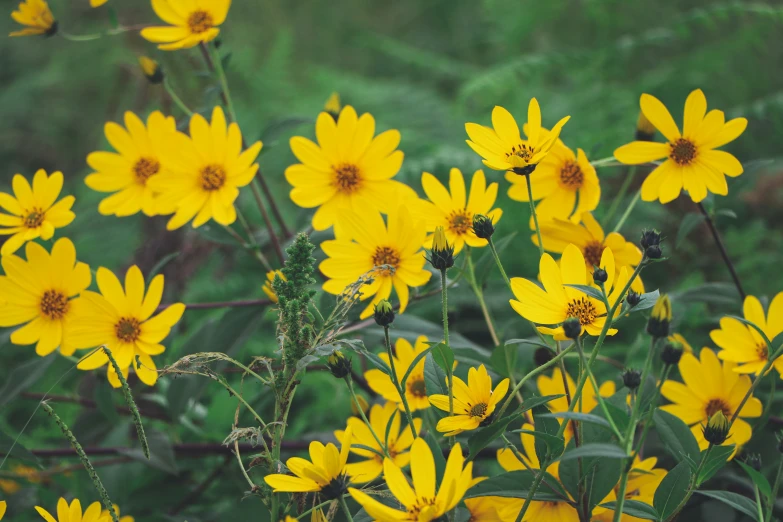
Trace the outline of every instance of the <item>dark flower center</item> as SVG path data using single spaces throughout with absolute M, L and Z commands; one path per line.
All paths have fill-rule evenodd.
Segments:
M 124 342 L 129 343 L 136 341 L 139 337 L 141 332 L 140 323 L 136 318 L 121 318 L 115 325 L 115 331 L 117 338 Z
M 140 183 L 145 184 L 149 177 L 159 172 L 160 168 L 160 163 L 154 158 L 145 158 L 143 157 L 138 160 L 133 167 L 133 171 L 137 179 Z
M 342 474 L 334 478 L 326 485 L 321 488 L 321 493 L 325 498 L 330 500 L 339 498 L 348 491 L 349 480 L 346 474 L 342 472 Z
M 213 19 L 210 13 L 199 9 L 191 14 L 188 19 L 188 26 L 191 32 L 195 34 L 199 34 L 207 31 L 213 27 Z
M 518 157 L 527 162 L 531 159 L 534 154 L 534 148 L 524 144 L 520 144 L 516 146 L 512 146 L 511 151 L 512 152 L 506 153 L 506 158 L 508 159 L 514 156 Z
M 670 152 L 669 157 L 679 165 L 683 166 L 688 165 L 693 161 L 696 155 L 697 151 L 695 144 L 691 141 L 683 138 L 680 138 L 670 144 Z
M 488 405 L 484 403 L 479 403 L 470 407 L 469 415 L 473 417 L 483 417 L 487 414 Z
M 57 290 L 49 290 L 44 292 L 40 302 L 40 309 L 43 314 L 50 319 L 55 320 L 60 319 L 65 316 L 69 308 L 69 301 L 67 296 L 63 293 Z
M 377 267 L 384 265 L 389 265 L 378 269 L 375 271 L 386 276 L 391 275 L 394 269 L 398 268 L 400 261 L 400 256 L 396 249 L 389 247 L 377 247 L 375 252 L 372 257 L 373 265 Z
M 204 167 L 201 171 L 201 185 L 204 190 L 211 191 L 219 190 L 225 184 L 226 176 L 225 170 L 222 165 L 212 164 Z
M 567 161 L 560 171 L 560 181 L 563 186 L 575 190 L 582 187 L 584 180 L 584 175 L 581 169 L 577 163 L 573 161 Z
M 598 314 L 596 309 L 592 302 L 586 297 L 580 297 L 582 298 L 574 299 L 568 304 L 566 312 L 567 317 L 576 317 L 582 326 L 590 324 L 594 321 Z
M 726 402 L 722 399 L 711 399 L 707 404 L 705 409 L 706 417 L 709 418 L 719 411 L 721 411 L 727 418 L 731 418 L 731 410 Z
M 589 243 L 584 247 L 583 252 L 585 259 L 587 263 L 591 268 L 595 266 L 600 266 L 601 258 L 605 247 L 602 243 L 597 241 L 594 241 Z
M 466 209 L 452 211 L 448 218 L 449 224 L 449 230 L 458 235 L 463 235 L 468 233 L 472 227 L 472 214 Z
M 412 395 L 418 398 L 422 398 L 426 397 L 426 388 L 425 381 L 421 378 L 410 378 L 407 382 L 407 391 Z
M 45 219 L 45 213 L 42 208 L 33 207 L 24 218 L 23 223 L 26 228 L 32 229 L 37 228 L 42 225 Z
M 766 360 L 769 358 L 769 352 L 768 347 L 765 343 L 761 343 L 757 345 L 757 354 L 759 358 L 759 359 Z
M 334 166 L 335 178 L 335 184 L 341 192 L 348 193 L 352 193 L 360 188 L 361 177 L 360 172 L 357 166 L 352 164 L 344 163 L 335 167 Z

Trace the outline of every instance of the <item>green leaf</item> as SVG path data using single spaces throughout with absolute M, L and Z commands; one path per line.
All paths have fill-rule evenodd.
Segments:
M 567 411 L 563 412 L 550 413 L 549 416 L 561 419 L 565 419 L 582 422 L 592 423 L 606 428 L 611 429 L 610 423 L 604 418 L 592 414 L 576 412 L 570 412 Z
M 148 461 L 141 448 L 125 449 L 121 449 L 117 452 L 152 467 L 176 476 L 179 472 L 173 447 L 168 435 L 164 432 L 153 429 L 146 429 L 146 435 L 150 451 L 150 458 Z
M 632 500 L 624 500 L 622 513 L 635 517 L 648 520 L 658 520 L 659 516 L 655 508 L 643 502 Z M 614 511 L 616 510 L 616 503 L 615 501 L 599 505 L 602 507 Z
M 8 374 L 5 384 L 0 391 L 0 408 L 13 401 L 16 397 L 38 381 L 57 357 L 36 357 L 14 367 L 13 371 Z
M 509 340 L 505 341 L 504 345 L 508 346 L 514 344 L 528 344 L 545 348 L 552 350 L 550 346 L 543 342 L 537 339 L 514 338 Z
M 454 353 L 450 347 L 444 343 L 441 342 L 431 347 L 432 355 L 434 360 L 447 375 L 453 370 L 454 357 Z
M 518 351 L 515 346 L 504 345 L 506 346 L 497 346 L 493 351 L 490 357 L 490 362 L 493 369 L 503 377 L 510 377 L 512 374 L 516 365 Z
M 564 397 L 564 394 L 557 394 L 559 395 L 537 396 L 533 396 L 525 400 L 516 411 L 518 413 L 523 413 L 539 406 L 541 406 L 559 398 Z
M 774 350 L 780 349 L 778 348 L 783 345 L 783 332 L 781 332 L 772 339 L 771 342 L 772 345 Z
M 713 446 L 712 450 L 706 458 L 706 461 L 701 471 L 697 481 L 697 486 L 702 484 L 714 476 L 727 462 L 733 451 L 734 451 L 735 445 L 731 444 L 729 445 Z M 707 449 L 701 452 L 703 457 Z
M 736 461 L 745 471 L 753 482 L 758 488 L 763 497 L 768 499 L 772 498 L 772 488 L 767 478 L 761 473 L 750 466 L 740 461 Z
M 507 428 L 510 423 L 520 419 L 520 415 L 515 413 L 498 420 L 486 427 L 481 428 L 468 438 L 468 443 L 469 455 L 467 460 L 473 460 L 479 452 L 493 441 L 500 437 Z
M 728 306 L 734 306 L 741 301 L 740 297 L 736 288 L 732 283 L 706 283 L 701 285 L 681 291 L 676 291 L 669 294 L 672 300 L 679 305 L 684 306 L 691 303 L 703 303 Z
M 531 435 L 537 440 L 541 440 L 545 443 L 550 454 L 557 454 L 562 453 L 565 442 L 563 438 L 555 435 L 532 430 L 522 429 L 512 430 L 513 433 L 522 433 Z
M 733 210 L 729 209 L 720 209 L 715 212 L 715 216 L 726 216 L 733 219 L 737 219 L 737 215 Z
M 38 467 L 41 467 L 37 457 L 18 441 L 15 444 L 14 439 L 3 431 L 0 431 L 0 464 L 5 458 L 9 457 L 16 458 L 33 464 Z
M 362 352 L 369 362 L 378 369 L 385 374 L 391 376 L 391 370 L 387 364 L 377 355 L 367 350 Z
M 679 505 L 686 497 L 691 478 L 691 473 L 690 464 L 685 461 L 681 461 L 670 471 L 665 476 L 655 491 L 653 505 L 659 516 L 661 521 L 667 520 L 675 511 Z
M 147 287 L 152 280 L 157 274 L 161 272 L 164 267 L 170 262 L 179 256 L 180 252 L 174 252 L 165 256 L 155 264 L 148 274 L 146 280 Z
M 230 233 L 226 231 L 224 227 L 214 222 L 210 222 L 195 229 L 198 234 L 210 241 L 215 243 L 237 247 L 237 241 Z M 241 236 L 243 233 L 236 231 Z
M 100 379 L 95 387 L 93 395 L 97 408 L 108 422 L 112 425 L 114 425 L 120 421 L 120 416 L 116 409 L 113 401 L 114 391 L 106 379 Z
M 560 425 L 557 420 L 548 415 L 549 411 L 547 407 L 542 405 L 537 405 L 532 408 L 534 423 L 537 432 L 542 433 L 557 438 L 557 434 Z M 548 457 L 555 458 L 561 454 L 563 450 L 563 444 L 551 446 L 551 442 L 541 437 L 536 437 L 535 444 L 536 455 L 540 463 Z
M 702 213 L 689 213 L 682 217 L 681 219 L 676 238 L 675 244 L 675 248 L 679 249 L 682 244 L 687 237 L 695 228 L 698 225 L 706 218 Z
M 577 448 L 576 447 L 565 452 L 559 459 L 561 462 L 573 459 L 589 457 L 598 458 L 623 459 L 628 457 L 625 451 L 615 444 L 605 443 L 590 443 L 584 444 Z
M 565 284 L 564 286 L 572 287 L 602 302 L 603 302 L 604 297 L 600 289 L 587 285 Z
M 700 452 L 698 444 L 690 429 L 683 421 L 671 414 L 660 409 L 656 409 L 653 414 L 653 419 L 656 430 L 668 451 L 678 460 L 687 457 L 693 462 L 699 462 L 700 456 Z
M 108 14 L 110 27 L 113 29 L 117 29 L 119 27 L 119 23 L 117 14 L 116 10 L 113 6 L 109 6 L 108 9 Z
M 759 522 L 758 514 L 755 502 L 739 494 L 727 491 L 703 490 L 697 490 L 696 493 L 717 500 L 726 504 L 738 511 L 748 516 L 753 520 Z
M 645 293 L 640 296 L 640 300 L 637 305 L 630 309 L 631 312 L 636 312 L 652 308 L 660 296 L 660 293 L 658 289 L 654 290 L 655 291 Z
M 430 447 L 436 449 L 432 452 L 436 470 L 436 483 L 441 483 L 445 472 L 446 460 L 440 448 L 441 447 L 437 438 L 437 432 L 434 430 L 427 430 L 424 437 Z
M 431 352 L 425 358 L 425 370 L 424 368 L 425 386 L 427 394 L 428 395 L 440 394 L 445 395 L 449 394 L 446 385 L 446 375 L 433 359 Z
M 497 475 L 478 483 L 467 491 L 464 498 L 472 498 L 488 496 L 495 496 L 509 498 L 526 498 L 538 470 L 518 470 Z M 544 479 L 532 498 L 537 500 L 557 502 L 566 500 L 567 496 L 559 487 L 558 480 L 546 472 Z

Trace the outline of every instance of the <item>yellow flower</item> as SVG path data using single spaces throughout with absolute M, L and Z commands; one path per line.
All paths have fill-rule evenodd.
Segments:
M 661 468 L 655 468 L 657 457 L 651 457 L 641 461 L 638 456 L 634 460 L 633 467 L 630 472 L 625 495 L 625 499 L 641 502 L 652 506 L 655 491 L 667 472 Z M 611 510 L 606 510 L 599 513 L 594 513 L 594 520 L 598 522 L 613 522 L 615 513 Z M 616 502 L 619 488 L 619 483 L 601 503 Z M 642 519 L 623 513 L 620 518 L 621 522 L 642 522 Z
M 128 269 L 125 278 L 125 288 L 111 271 L 102 267 L 98 269 L 96 278 L 100 292 L 84 291 L 81 296 L 82 303 L 79 314 L 73 323 L 71 341 L 79 348 L 93 348 L 101 345 L 108 347 L 126 378 L 132 363 L 140 380 L 149 386 L 154 385 L 157 379 L 156 366 L 151 356 L 163 353 L 166 348 L 159 343 L 167 337 L 172 327 L 178 322 L 185 310 L 185 304 L 175 303 L 153 317 L 160 303 L 164 287 L 164 277 L 161 273 L 154 277 L 145 293 L 145 283 L 141 270 L 135 264 Z M 104 352 L 100 349 L 81 362 L 77 367 L 82 370 L 93 370 L 109 363 L 108 380 L 115 387 L 121 386 L 118 377 Z
M 528 106 L 527 140 L 522 141 L 517 123 L 512 115 L 503 107 L 495 106 L 492 113 L 492 128 L 473 123 L 466 123 L 465 128 L 471 140 L 466 140 L 467 144 L 483 158 L 483 163 L 493 170 L 512 171 L 518 174 L 530 174 L 547 155 L 557 139 L 564 124 L 569 120 L 570 116 L 563 117 L 549 132 L 542 128 L 540 107 L 536 98 L 532 98 Z
M 31 484 L 39 484 L 43 481 L 36 468 L 18 464 L 11 468 L 11 472 L 16 476 L 12 479 L 0 479 L 0 491 L 2 491 L 8 495 L 12 495 L 18 492 L 23 487 L 20 483 L 21 480 L 25 480 Z M 2 509 L 0 509 L 0 516 L 1 514 Z
M 575 245 L 581 250 L 584 257 L 588 273 L 592 276 L 593 266 L 599 266 L 602 255 L 605 249 L 610 249 L 614 257 L 617 277 L 622 268 L 626 268 L 629 275 L 642 260 L 642 252 L 634 243 L 628 242 L 620 233 L 612 232 L 606 235 L 598 222 L 588 211 L 581 215 L 581 224 L 563 220 L 555 219 L 540 223 L 544 249 L 551 252 L 562 253 L 569 244 Z M 644 287 L 641 278 L 637 277 L 631 287 L 635 292 L 644 293 Z M 534 244 L 538 245 L 538 236 L 534 233 L 531 237 Z
M 656 97 L 643 93 L 640 100 L 641 110 L 654 127 L 666 138 L 667 143 L 636 141 L 618 148 L 613 155 L 621 162 L 628 164 L 640 164 L 666 158 L 664 162 L 653 170 L 644 181 L 641 191 L 642 201 L 658 200 L 665 204 L 677 198 L 682 189 L 687 190 L 693 202 L 701 202 L 707 195 L 708 191 L 720 195 L 727 195 L 728 189 L 724 174 L 733 177 L 739 176 L 744 171 L 741 163 L 730 153 L 715 149 L 732 141 L 744 132 L 748 121 L 744 118 L 738 118 L 725 122 L 724 112 L 714 109 L 707 113 L 707 102 L 702 90 L 696 89 L 688 97 L 685 104 L 683 128 L 682 134 L 668 110 Z
M 214 107 L 211 124 L 199 114 L 192 115 L 190 122 L 190 136 L 177 132 L 161 151 L 166 170 L 149 179 L 149 186 L 156 192 L 160 193 L 157 199 L 160 214 L 174 214 L 166 226 L 171 231 L 193 220 L 193 228 L 199 227 L 211 219 L 222 225 L 231 225 L 236 219 L 235 201 L 239 194 L 239 188 L 250 184 L 259 168 L 256 159 L 263 145 L 259 140 L 242 152 L 242 136 L 237 123 L 227 124 L 222 108 Z
M 667 294 L 663 294 L 658 297 L 652 309 L 651 317 L 660 322 L 670 323 L 672 319 L 672 315 L 671 302 Z
M 76 217 L 71 208 L 75 200 L 74 196 L 67 196 L 57 201 L 63 186 L 63 175 L 58 170 L 49 177 L 43 169 L 39 169 L 34 176 L 32 187 L 22 175 L 16 174 L 12 181 L 14 196 L 0 191 L 0 207 L 11 214 L 0 213 L 0 227 L 0 235 L 11 235 L 3 245 L 0 254 L 4 256 L 12 254 L 27 241 L 40 238 L 47 241 L 53 237 L 55 229 L 65 227 Z
M 101 6 L 105 4 L 108 0 L 90 0 L 90 4 L 93 8 Z
M 310 461 L 299 457 L 291 457 L 286 462 L 286 466 L 295 476 L 280 474 L 271 474 L 264 477 L 265 482 L 276 492 L 321 492 L 329 499 L 336 498 L 344 493 L 348 482 L 346 475 L 346 465 L 352 439 L 351 428 L 347 427 L 344 434 L 344 440 L 339 451 L 335 445 L 330 443 L 325 446 L 317 441 L 311 442 L 309 446 Z
M 24 325 L 10 335 L 12 343 L 20 345 L 36 344 L 36 353 L 41 356 L 47 356 L 59 347 L 62 355 L 72 355 L 76 348 L 72 334 L 72 328 L 82 306 L 82 300 L 73 298 L 82 293 L 91 284 L 90 268 L 84 263 L 76 261 L 76 248 L 68 238 L 60 238 L 52 247 L 51 253 L 35 242 L 29 242 L 26 246 L 26 261 L 15 255 L 2 256 L 2 265 L 6 275 L 0 277 L 0 293 L 7 301 L 0 309 L 0 326 L 5 327 Z
M 384 460 L 384 478 L 390 491 L 406 511 L 400 511 L 384 504 L 355 488 L 349 488 L 350 495 L 363 507 L 371 518 L 381 521 L 405 521 L 428 522 L 436 519 L 451 510 L 459 503 L 472 482 L 472 461 L 465 465 L 460 444 L 455 444 L 449 455 L 440 486 L 436 491 L 436 472 L 434 458 L 431 450 L 423 438 L 417 438 L 413 443 L 411 449 L 411 472 L 413 488 L 402 471 L 388 458 Z
M 493 391 L 491 378 L 488 374 L 484 365 L 480 365 L 478 369 L 471 367 L 468 371 L 468 382 L 466 383 L 458 377 L 453 377 L 453 401 L 454 415 L 442 418 L 438 423 L 436 429 L 440 432 L 445 432 L 447 437 L 454 436 L 465 431 L 476 429 L 494 413 L 496 405 L 505 397 L 509 386 L 509 379 L 503 379 Z M 449 413 L 449 395 L 434 394 L 429 397 L 430 404 Z
M 121 512 L 119 507 L 115 504 L 112 505 L 114 509 L 119 518 L 119 522 L 135 522 L 135 518 L 131 516 L 127 515 L 125 516 L 121 516 Z M 111 520 L 111 515 L 108 510 L 103 510 L 100 516 L 107 517 L 110 522 Z
M 421 251 L 426 233 L 422 224 L 413 221 L 407 208 L 401 206 L 397 211 L 389 214 L 386 225 L 378 211 L 360 215 L 344 210 L 345 235 L 338 234 L 335 240 L 328 240 L 321 243 L 321 248 L 328 257 L 319 266 L 322 273 L 329 278 L 323 285 L 325 291 L 338 295 L 365 274 L 372 271 L 373 282 L 361 288 L 361 301 L 372 297 L 371 303 L 361 312 L 361 319 L 372 315 L 375 304 L 389 297 L 394 287 L 400 303 L 400 313 L 405 312 L 409 299 L 409 287 L 418 287 L 427 283 L 432 274 L 424 268 L 425 258 Z
M 401 468 L 407 466 L 410 461 L 410 455 L 408 451 L 414 439 L 413 433 L 409 425 L 401 432 L 400 427 L 402 417 L 395 403 L 388 402 L 383 406 L 376 404 L 372 406 L 368 419 L 375 433 L 385 445 L 395 465 Z M 379 476 L 383 470 L 383 457 L 384 449 L 379 446 L 373 434 L 361 418 L 357 417 L 350 417 L 347 422 L 347 427 L 353 431 L 352 452 L 368 460 L 347 464 L 346 470 L 352 481 L 358 483 L 370 482 Z M 421 431 L 422 419 L 413 419 L 416 435 Z M 334 432 L 339 442 L 344 442 L 345 431 L 339 430 Z M 366 446 L 374 451 L 358 447 L 356 445 Z
M 391 179 L 399 172 L 403 159 L 403 151 L 396 150 L 400 140 L 399 130 L 388 130 L 374 137 L 376 120 L 367 112 L 358 118 L 354 107 L 346 106 L 341 111 L 337 122 L 326 112 L 322 112 L 317 118 L 315 131 L 318 144 L 300 136 L 291 137 L 290 144 L 293 153 L 301 163 L 290 166 L 284 171 L 287 180 L 293 187 L 289 195 L 295 204 L 304 208 L 318 208 L 312 219 L 314 230 L 324 230 L 334 225 L 338 233 L 342 225 L 342 212 L 351 209 L 364 215 L 376 212 L 388 213 L 395 210 L 402 200 L 416 197 L 415 192 L 404 184 Z
M 152 112 L 147 120 L 147 127 L 139 117 L 128 111 L 124 116 L 126 129 L 114 122 L 108 122 L 105 126 L 105 134 L 108 141 L 117 152 L 92 152 L 87 157 L 87 162 L 95 171 L 84 180 L 87 186 L 99 192 L 109 192 L 114 193 L 100 202 L 98 209 L 101 214 L 121 217 L 135 214 L 141 211 L 148 216 L 156 215 L 155 194 L 147 182 L 151 177 L 166 170 L 162 158 L 164 148 L 171 146 L 172 138 L 176 131 L 176 120 L 172 117 L 166 117 L 159 111 Z
M 342 108 L 342 106 L 339 93 L 333 92 L 328 99 L 325 104 L 323 110 L 334 118 L 336 119 L 338 118 Z
M 0 520 L 2 520 L 5 514 L 7 509 L 7 505 L 6 501 L 0 501 Z
M 426 388 L 424 376 L 425 358 L 421 358 L 413 368 L 406 382 L 405 396 L 411 411 L 429 408 L 430 404 L 427 398 Z M 416 356 L 428 348 L 428 338 L 420 335 L 412 346 L 405 338 L 396 339 L 393 362 L 398 381 L 406 374 Z M 370 388 L 387 400 L 396 403 L 401 411 L 403 409 L 402 400 L 392 381 L 391 377 L 378 369 L 372 369 L 365 372 L 364 376 Z M 378 355 L 387 365 L 391 366 L 387 352 Z
M 8 35 L 13 37 L 17 36 L 40 35 L 53 36 L 57 31 L 57 24 L 47 3 L 45 0 L 25 0 L 19 4 L 18 10 L 12 12 L 11 16 L 17 23 L 28 27 L 20 31 L 12 32 Z
M 607 319 L 606 315 L 608 311 L 603 301 L 589 296 L 577 289 L 567 285 L 584 285 L 588 284 L 584 258 L 581 251 L 574 245 L 567 245 L 564 250 L 559 266 L 549 254 L 544 254 L 540 260 L 540 279 L 543 284 L 543 289 L 532 281 L 521 278 L 511 278 L 512 290 L 516 298 L 509 301 L 512 307 L 518 314 L 532 322 L 542 325 L 551 325 L 555 328 L 539 326 L 539 331 L 548 335 L 553 335 L 556 340 L 565 340 L 566 336 L 561 325 L 567 318 L 576 317 L 588 335 L 596 336 L 600 334 Z M 607 271 L 608 277 L 605 285 L 610 306 L 622 297 L 620 293 L 629 279 L 624 267 L 616 278 L 615 264 L 611 249 L 606 248 L 602 254 L 599 266 Z M 614 335 L 618 330 L 610 328 L 607 335 Z
M 667 340 L 674 343 L 681 343 L 684 353 L 693 353 L 694 351 L 692 347 L 688 342 L 681 334 L 677 333 L 673 333 L 673 334 L 669 336 Z
M 287 281 L 287 279 L 281 270 L 273 270 L 266 273 L 266 280 L 262 288 L 264 292 L 269 298 L 273 303 L 278 303 L 278 297 L 272 287 L 272 283 L 273 283 L 276 275 L 280 277 L 283 281 Z
M 423 220 L 428 232 L 433 232 L 437 226 L 444 226 L 447 242 L 455 247 L 455 253 L 459 253 L 466 244 L 472 247 L 485 247 L 488 240 L 477 238 L 472 228 L 473 216 L 477 214 L 487 215 L 495 224 L 502 215 L 502 209 L 498 208 L 492 209 L 497 197 L 498 183 L 492 183 L 487 187 L 485 176 L 482 170 L 476 171 L 473 176 L 469 193 L 466 198 L 466 187 L 463 175 L 459 169 L 453 167 L 450 172 L 449 191 L 430 173 L 422 173 L 422 186 L 429 200 L 418 199 L 413 206 L 414 215 Z M 433 235 L 429 234 L 424 245 L 428 248 L 432 248 Z
M 470 514 L 469 522 L 504 522 L 515 519 L 525 500 L 515 498 L 493 497 L 477 497 L 468 499 L 464 501 L 466 507 Z M 478 484 L 478 479 L 474 479 L 473 485 Z
M 57 519 L 42 507 L 36 506 L 35 508 L 39 515 L 47 522 L 111 522 L 111 517 L 102 513 L 100 502 L 93 502 L 83 513 L 80 501 L 76 498 L 69 504 L 64 498 L 60 498 L 57 505 Z
M 713 341 L 722 350 L 717 354 L 720 359 L 737 363 L 734 371 L 747 374 L 751 373 L 758 375 L 769 359 L 768 346 L 756 329 L 746 325 L 735 319 L 728 317 L 723 317 L 720 321 L 720 329 L 711 331 L 710 336 Z M 746 296 L 744 303 L 744 318 L 758 326 L 764 332 L 768 339 L 772 340 L 783 331 L 783 292 L 779 292 L 774 298 L 770 304 L 767 317 L 759 300 L 753 296 Z M 778 359 L 772 364 L 783 379 L 783 357 Z
M 690 426 L 692 431 L 702 450 L 707 448 L 708 444 L 702 433 L 702 424 L 719 411 L 727 417 L 731 418 L 751 385 L 750 377 L 735 373 L 736 363 L 726 360 L 722 365 L 715 353 L 704 347 L 700 352 L 700 359 L 689 353 L 684 353 L 679 363 L 679 371 L 685 384 L 670 380 L 665 381 L 661 390 L 662 395 L 673 403 L 661 408 L 674 415 Z M 731 437 L 725 442 L 736 445 L 734 452 L 751 438 L 752 432 L 750 424 L 742 418 L 758 418 L 762 412 L 762 402 L 757 398 L 751 397 L 744 406 L 731 428 Z
M 143 73 L 149 82 L 155 84 L 161 83 L 164 78 L 163 70 L 162 70 L 157 61 L 146 56 L 140 56 L 138 59 L 139 65 Z
M 175 50 L 193 47 L 201 43 L 206 43 L 217 37 L 220 31 L 218 27 L 225 21 L 231 4 L 231 0 L 200 0 L 196 2 L 189 0 L 152 0 L 152 6 L 159 18 L 171 26 L 147 27 L 140 32 L 142 37 L 153 43 L 162 43 L 158 47 L 162 50 Z

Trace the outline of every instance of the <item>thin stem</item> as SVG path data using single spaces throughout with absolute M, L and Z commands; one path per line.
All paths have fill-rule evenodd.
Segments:
M 657 387 L 651 403 L 651 407 L 645 418 L 642 420 L 643 424 L 643 430 L 639 440 L 636 445 L 636 449 L 631 457 L 632 462 L 641 452 L 652 424 L 652 417 L 654 413 L 657 402 L 660 397 L 663 384 L 667 380 L 673 366 L 671 365 L 666 365 Z
M 636 166 L 630 166 L 628 170 L 625 178 L 618 192 L 614 198 L 610 207 L 604 219 L 604 228 L 607 228 L 617 210 L 624 199 L 632 183 L 636 173 Z
M 511 285 L 510 280 L 507 275 L 503 267 L 498 254 L 497 250 L 493 241 L 491 237 L 488 239 L 488 243 L 494 258 L 497 266 L 503 278 L 510 289 L 511 289 Z
M 394 356 L 390 339 L 388 326 L 384 327 L 385 342 L 389 359 L 391 376 L 393 383 L 399 394 L 403 405 L 407 420 L 411 429 L 414 439 L 418 436 L 413 422 L 413 418 L 410 410 L 405 392 L 400 385 L 394 361 Z
M 696 204 L 703 216 L 711 232 L 722 257 L 728 269 L 743 302 L 746 296 L 746 295 L 734 266 L 730 258 L 720 235 L 711 217 L 701 202 Z
M 549 459 L 543 459 L 547 462 L 541 466 L 532 484 L 521 510 L 516 518 L 516 522 L 521 522 L 531 502 L 534 495 L 541 483 L 545 474 L 545 470 Z M 565 422 L 562 424 L 566 424 Z
M 766 510 L 766 516 L 762 520 L 765 522 L 771 522 L 775 502 L 777 498 L 781 482 L 783 475 L 783 457 L 780 457 L 779 463 L 774 484 L 772 490 L 772 494 Z
M 227 80 L 221 59 L 216 47 L 213 45 L 206 44 L 209 53 L 210 53 L 214 67 L 216 73 L 220 82 L 226 105 L 230 118 L 232 122 L 237 122 L 236 114 L 230 93 Z
M 297 517 L 297 520 L 302 520 L 306 516 L 315 510 L 316 510 L 332 502 L 330 499 L 319 504 L 314 506 L 301 514 Z
M 293 234 L 288 228 L 276 203 L 276 201 L 260 169 L 259 169 L 256 175 L 256 178 L 259 183 L 264 194 L 268 201 L 273 214 L 282 231 L 283 237 L 286 239 L 292 238 Z
M 163 85 L 165 90 L 168 94 L 171 99 L 179 109 L 189 117 L 192 117 L 194 113 L 182 100 L 176 93 L 171 86 L 168 80 L 164 78 Z
M 446 273 L 446 269 L 441 269 L 441 276 L 442 312 L 444 343 L 449 347 L 448 307 L 447 296 Z M 448 367 L 447 370 L 449 401 L 449 416 L 453 416 L 454 409 L 453 402 L 453 373 L 452 368 Z
M 764 521 L 764 514 L 763 505 L 760 496 L 759 487 L 754 484 L 755 503 L 756 505 L 758 516 L 758 520 L 762 522 Z
M 250 186 L 255 200 L 264 220 L 272 243 L 281 265 L 284 263 L 285 258 L 278 238 L 270 219 L 269 215 L 265 206 L 256 180 L 254 179 Z
M 641 187 L 634 196 L 627 208 L 614 228 L 612 232 L 618 232 L 622 227 L 627 219 L 630 215 L 640 198 L 641 194 Z
M 622 437 L 619 429 L 616 425 L 603 397 L 598 393 L 599 387 L 597 380 L 588 365 L 582 346 L 582 340 L 581 335 L 576 341 L 578 352 L 580 356 L 581 365 L 584 372 L 587 372 L 588 376 L 595 391 L 596 398 L 614 433 L 619 437 Z
M 530 465 L 526 462 L 526 458 L 508 438 L 505 434 L 501 434 L 501 438 L 507 445 L 512 452 L 526 470 L 531 471 L 535 471 L 535 469 L 530 467 Z M 547 479 L 543 479 L 543 483 L 550 487 L 554 493 L 561 497 L 567 502 L 569 498 L 563 496 L 559 493 L 558 488 L 554 487 L 545 480 Z
M 540 256 L 544 256 L 544 249 L 542 239 L 535 206 L 533 199 L 531 176 L 530 174 L 525 176 L 528 193 L 530 208 L 536 231 Z
M 466 253 L 469 278 L 469 283 L 477 298 L 494 345 L 499 346 L 500 342 L 495 329 L 484 298 L 482 290 L 478 284 L 475 277 L 475 272 L 470 250 L 468 249 Z
M 344 496 L 341 495 L 339 498 L 339 502 L 345 514 L 348 521 L 349 522 L 353 522 L 353 518 L 350 512 L 346 502 Z
M 344 379 L 348 386 L 349 391 L 362 419 L 366 424 L 384 455 L 385 456 L 390 458 L 386 445 L 382 443 L 365 414 L 359 402 L 354 390 L 350 373 L 344 378 Z M 410 430 L 415 431 L 413 425 Z

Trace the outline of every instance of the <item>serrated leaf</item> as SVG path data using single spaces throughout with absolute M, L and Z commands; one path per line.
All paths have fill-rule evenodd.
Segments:
M 690 429 L 683 421 L 671 414 L 660 409 L 656 409 L 653 414 L 653 419 L 655 428 L 666 448 L 678 461 L 685 456 L 689 458 L 691 462 L 700 462 L 700 452 L 698 444 Z
M 758 512 L 757 511 L 755 502 L 739 494 L 727 491 L 701 490 L 697 490 L 696 493 L 722 502 L 738 511 L 748 516 L 753 520 L 759 522 Z
M 691 477 L 691 471 L 689 463 L 681 461 L 670 471 L 665 476 L 655 491 L 653 505 L 661 520 L 667 520 L 675 511 L 679 505 L 686 497 Z
M 637 518 L 649 520 L 658 520 L 659 516 L 654 507 L 642 502 L 628 499 L 624 501 L 623 506 L 622 513 Z M 599 506 L 614 511 L 616 508 L 616 502 L 612 501 Z

